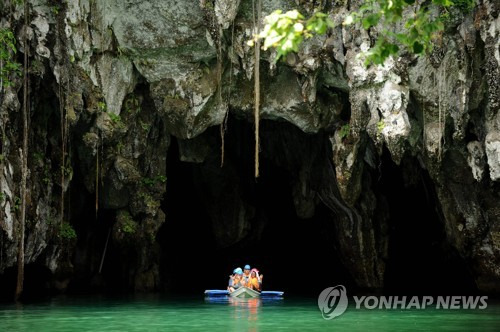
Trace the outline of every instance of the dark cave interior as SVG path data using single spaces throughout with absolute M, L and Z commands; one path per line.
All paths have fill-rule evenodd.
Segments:
M 241 176 L 239 183 L 242 196 L 247 203 L 255 207 L 255 216 L 251 221 L 251 229 L 241 241 L 226 247 L 218 246 L 210 224 L 210 217 L 204 208 L 200 190 L 195 182 L 203 165 L 183 162 L 179 161 L 178 144 L 173 141 L 169 153 L 167 174 L 169 178 L 165 206 L 167 221 L 159 235 L 162 244 L 163 266 L 172 277 L 171 282 L 175 292 L 200 294 L 205 289 L 225 289 L 229 275 L 235 267 L 247 264 L 258 268 L 265 277 L 265 288 L 269 290 L 284 290 L 292 294 L 305 295 L 320 292 L 324 284 L 343 283 L 350 285 L 348 273 L 343 267 L 325 233 L 323 224 L 331 221 L 331 213 L 324 207 L 318 208 L 314 217 L 307 219 L 299 219 L 296 214 L 292 196 L 292 180 L 289 172 L 263 156 L 260 161 L 261 175 L 256 181 L 253 176 L 253 145 L 243 143 L 252 141 L 252 126 L 242 121 L 232 120 L 229 125 L 229 131 L 226 138 L 226 165 L 231 164 Z
M 261 159 L 261 176 L 257 181 L 253 177 L 253 126 L 245 122 L 232 119 L 226 139 L 226 162 L 234 165 L 240 180 L 243 196 L 258 211 L 251 223 L 253 228 L 262 229 L 258 235 L 251 230 L 243 240 L 231 246 L 222 248 L 217 245 L 210 223 L 210 216 L 203 207 L 202 194 L 196 184 L 197 174 L 204 165 L 179 161 L 178 146 L 174 140 L 169 151 L 167 195 L 164 205 L 168 220 L 159 235 L 163 256 L 162 265 L 174 290 L 179 293 L 201 293 L 203 289 L 224 288 L 232 268 L 248 263 L 259 268 L 266 277 L 265 288 L 269 290 L 284 290 L 290 294 L 305 295 L 315 295 L 328 286 L 343 284 L 350 289 L 357 291 L 351 276 L 343 265 L 330 235 L 332 223 L 339 222 L 334 213 L 319 202 L 313 217 L 306 219 L 297 218 L 292 195 L 292 174 L 286 169 L 277 165 L 263 153 Z M 407 157 L 399 167 L 390 158 L 389 151 L 383 151 L 381 172 L 373 176 L 375 190 L 385 197 L 389 210 L 389 250 L 386 267 L 384 292 L 417 294 L 472 293 L 476 291 L 474 281 L 463 260 L 446 241 L 443 224 L 432 183 L 426 171 L 420 168 L 416 159 Z M 307 136 L 289 124 L 278 124 L 299 135 Z M 279 137 L 274 137 L 271 130 L 262 138 L 263 144 Z M 325 140 L 325 136 L 317 135 L 316 140 Z
M 399 167 L 390 158 L 389 152 L 385 150 L 382 157 L 382 170 L 380 176 L 380 181 L 377 186 L 388 202 L 390 218 L 389 245 L 388 261 L 385 276 L 385 290 L 390 293 L 419 294 L 470 294 L 478 292 L 470 271 L 466 267 L 466 263 L 458 254 L 455 249 L 447 243 L 443 219 L 434 188 L 427 171 L 421 168 L 416 158 L 405 158 Z

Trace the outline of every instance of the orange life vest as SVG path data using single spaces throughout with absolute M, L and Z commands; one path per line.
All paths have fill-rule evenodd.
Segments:
M 256 289 L 259 290 L 260 288 L 259 282 L 257 277 L 252 278 L 251 276 L 248 283 L 248 287 L 253 286 L 255 290 Z

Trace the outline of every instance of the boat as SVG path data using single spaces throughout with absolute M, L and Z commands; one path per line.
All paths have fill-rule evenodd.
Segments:
M 237 298 L 257 298 L 261 296 L 260 292 L 253 290 L 247 287 L 241 287 L 228 294 L 230 297 Z
M 205 296 L 208 298 L 213 298 L 224 297 L 229 296 L 237 298 L 251 298 L 260 297 L 266 299 L 278 299 L 283 298 L 284 292 L 280 291 L 267 291 L 257 292 L 246 287 L 242 287 L 232 293 L 226 290 L 205 290 Z M 245 293 L 238 296 L 238 292 Z M 255 295 L 256 292 L 256 296 L 247 296 L 251 294 Z M 247 293 L 246 289 L 251 292 Z

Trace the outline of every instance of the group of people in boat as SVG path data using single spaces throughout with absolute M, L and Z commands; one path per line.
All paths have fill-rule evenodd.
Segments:
M 254 268 L 252 269 L 250 265 L 245 265 L 243 270 L 239 267 L 233 270 L 233 274 L 229 278 L 229 283 L 227 288 L 230 293 L 242 287 L 246 287 L 260 292 L 262 289 L 262 283 L 263 275 L 259 274 L 258 269 Z

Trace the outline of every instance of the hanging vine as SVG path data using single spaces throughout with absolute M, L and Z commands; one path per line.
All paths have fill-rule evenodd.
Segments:
M 255 168 L 254 177 L 257 178 L 259 177 L 259 163 L 260 141 L 260 133 L 259 135 L 260 127 L 260 40 L 258 37 L 255 42 L 255 51 L 254 80 L 254 111 L 255 133 Z M 256 36 L 260 34 L 261 16 L 261 0 L 257 0 L 257 5 L 256 7 L 255 0 L 253 0 L 253 25 L 254 35 Z M 257 13 L 257 16 L 254 14 Z
M 99 203 L 98 205 L 99 195 L 99 148 L 99 140 L 96 144 L 96 168 L 95 187 L 95 213 L 96 221 L 98 216 Z M 99 134 L 98 136 L 98 141 L 99 139 Z

